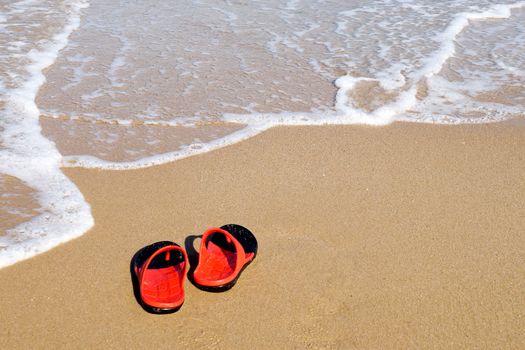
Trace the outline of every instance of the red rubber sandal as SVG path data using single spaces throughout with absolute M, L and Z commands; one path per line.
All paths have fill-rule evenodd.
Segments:
M 134 279 L 135 296 L 144 309 L 149 312 L 159 314 L 175 312 L 180 309 L 184 302 L 184 284 L 188 262 L 186 252 L 178 245 L 172 242 L 166 241 L 162 241 L 147 246 L 138 251 L 132 259 L 131 264 L 132 275 Z
M 247 229 L 239 225 L 230 224 L 217 228 L 212 228 L 206 231 L 203 235 L 200 247 L 198 265 L 193 274 L 193 282 L 199 288 L 206 291 L 215 292 L 222 292 L 231 289 L 235 284 L 243 271 L 256 257 L 258 245 L 255 236 Z

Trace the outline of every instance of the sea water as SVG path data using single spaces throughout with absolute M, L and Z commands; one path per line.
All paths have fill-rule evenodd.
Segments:
M 383 126 L 394 121 L 448 124 L 497 122 L 525 116 L 525 1 L 332 0 L 250 1 L 239 0 L 147 1 L 117 0 L 32 0 L 14 1 L 0 0 L 0 219 L 0 267 L 25 259 L 84 233 L 94 224 L 89 205 L 72 182 L 60 172 L 61 167 L 83 167 L 107 169 L 132 169 L 164 163 L 241 141 L 276 125 L 370 124 Z

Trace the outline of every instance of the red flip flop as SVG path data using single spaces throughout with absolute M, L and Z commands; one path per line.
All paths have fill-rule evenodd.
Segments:
M 200 247 L 198 265 L 193 274 L 193 282 L 200 289 L 213 292 L 220 292 L 228 290 L 234 286 L 243 271 L 256 257 L 258 245 L 255 236 L 247 229 L 239 225 L 230 224 L 217 228 L 212 228 L 206 231 L 203 235 Z
M 153 313 L 171 313 L 180 309 L 184 302 L 184 284 L 188 262 L 186 252 L 178 245 L 172 242 L 166 241 L 162 241 L 154 243 L 139 250 L 132 259 L 131 264 L 132 275 L 134 276 L 134 285 L 136 298 L 146 311 Z

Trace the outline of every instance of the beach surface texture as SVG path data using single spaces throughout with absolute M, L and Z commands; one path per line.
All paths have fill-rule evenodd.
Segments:
M 92 207 L 96 226 L 83 236 L 36 257 L 0 270 L 1 347 L 6 349 L 35 347 L 50 348 L 140 348 L 144 347 L 253 348 L 524 348 L 524 257 L 525 197 L 525 128 L 501 125 L 461 126 L 435 126 L 396 124 L 386 127 L 284 127 L 271 130 L 242 143 L 166 165 L 127 172 L 71 169 L 65 172 L 80 189 Z M 204 292 L 187 283 L 185 304 L 176 314 L 161 316 L 146 314 L 134 299 L 128 262 L 138 249 L 156 240 L 172 240 L 182 245 L 188 237 L 201 234 L 206 228 L 232 222 L 248 226 L 259 239 L 259 254 L 230 292 L 216 294 Z

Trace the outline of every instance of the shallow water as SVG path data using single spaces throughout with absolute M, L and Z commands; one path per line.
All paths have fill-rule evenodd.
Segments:
M 365 124 L 383 125 L 396 121 L 443 123 L 485 123 L 525 117 L 525 2 L 509 1 L 336 1 L 140 1 L 64 0 L 48 1 L 0 1 L 0 92 L 0 141 L 1 173 L 5 179 L 0 212 L 2 218 L 0 242 L 0 266 L 11 264 L 85 232 L 92 224 L 89 207 L 76 187 L 62 174 L 58 166 L 79 166 L 109 169 L 128 169 L 158 164 L 237 142 L 276 125 Z M 32 200 L 8 200 L 22 194 Z

